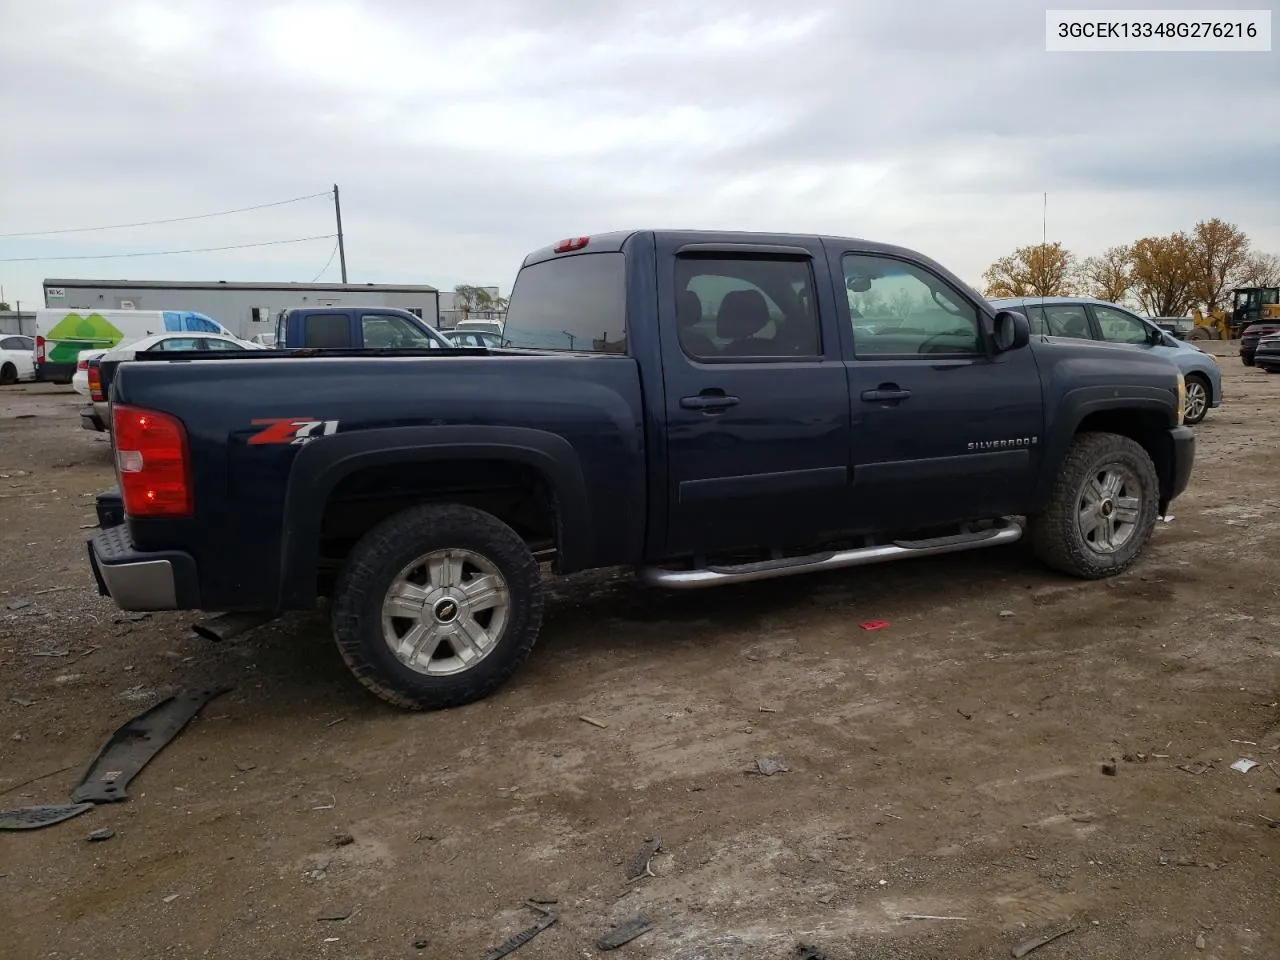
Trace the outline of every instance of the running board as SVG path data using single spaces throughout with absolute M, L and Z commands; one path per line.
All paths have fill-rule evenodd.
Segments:
M 967 533 L 921 540 L 899 540 L 888 544 L 837 551 L 829 551 L 805 556 L 721 566 L 715 565 L 693 570 L 673 570 L 655 566 L 642 567 L 641 578 L 648 585 L 673 589 L 691 589 L 769 579 L 797 574 L 882 563 L 907 558 L 939 555 L 1013 543 L 1023 538 L 1023 529 L 1018 523 L 1006 522 L 999 526 L 974 533 Z

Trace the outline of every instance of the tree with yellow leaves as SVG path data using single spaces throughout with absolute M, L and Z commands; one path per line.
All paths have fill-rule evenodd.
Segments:
M 1074 255 L 1057 242 L 1020 247 L 1011 254 L 996 261 L 984 272 L 985 296 L 991 298 L 1040 296 L 1044 297 L 1072 295 L 1076 277 L 1077 264 Z

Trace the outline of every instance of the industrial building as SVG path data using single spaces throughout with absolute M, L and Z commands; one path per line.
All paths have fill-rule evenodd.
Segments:
M 439 291 L 430 285 L 392 285 L 382 284 L 214 282 L 47 279 L 43 282 L 46 308 L 169 310 L 191 310 L 214 318 L 243 339 L 274 331 L 275 315 L 283 308 L 306 306 L 364 306 L 395 307 L 408 310 L 436 327 L 440 324 Z

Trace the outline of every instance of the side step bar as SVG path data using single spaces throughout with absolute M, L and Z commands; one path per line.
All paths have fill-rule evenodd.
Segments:
M 931 556 L 1013 543 L 1023 538 L 1023 528 L 1015 522 L 1005 521 L 1000 525 L 983 531 L 915 541 L 901 540 L 887 544 L 773 560 L 689 570 L 673 570 L 655 566 L 643 567 L 640 578 L 648 585 L 672 589 L 691 589 L 769 579 L 797 574 L 882 563 L 905 558 Z

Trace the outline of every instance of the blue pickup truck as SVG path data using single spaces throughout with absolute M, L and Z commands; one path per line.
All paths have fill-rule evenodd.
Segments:
M 284 309 L 278 314 L 273 345 L 278 348 L 336 349 L 446 349 L 452 346 L 442 335 L 422 318 L 405 309 L 384 307 L 299 307 Z
M 1141 554 L 1159 517 L 1190 481 L 1195 436 L 1183 422 L 1185 381 L 1171 361 L 1115 345 L 1032 334 L 1025 314 L 995 308 L 941 265 L 908 249 L 853 239 L 744 233 L 639 231 L 573 238 L 529 255 L 512 288 L 502 349 L 368 353 L 271 351 L 174 363 L 161 355 L 121 366 L 112 385 L 118 489 L 99 499 L 104 528 L 88 545 L 100 590 L 124 610 L 196 609 L 218 613 L 200 631 L 221 638 L 327 597 L 336 645 L 355 676 L 385 701 L 410 709 L 445 708 L 484 697 L 507 681 L 531 652 L 543 621 L 542 560 L 559 573 L 631 565 L 654 587 L 688 589 L 1010 544 L 1025 536 L 1042 562 L 1064 574 L 1092 580 L 1121 573 Z

